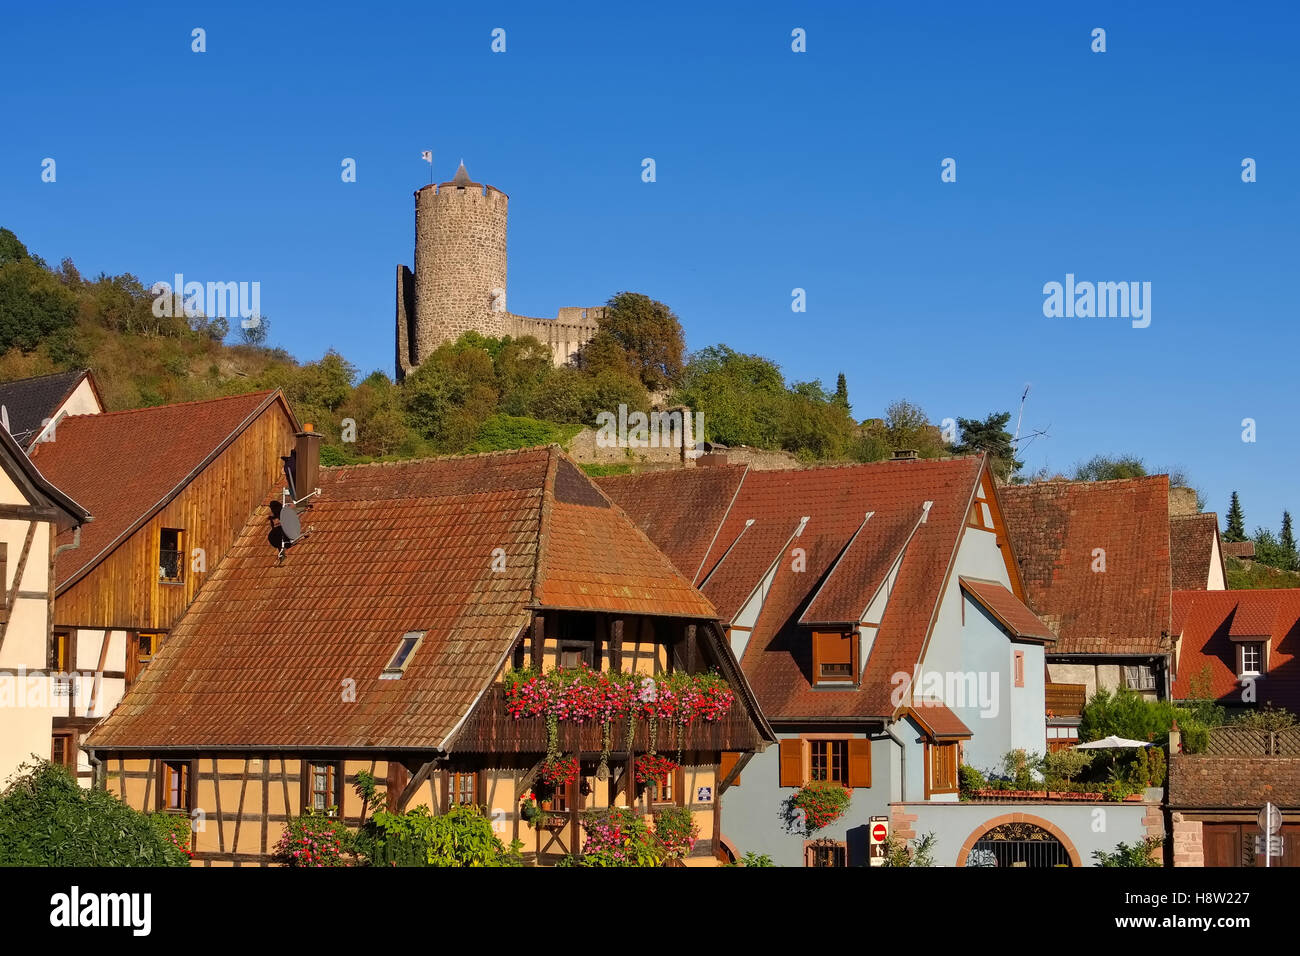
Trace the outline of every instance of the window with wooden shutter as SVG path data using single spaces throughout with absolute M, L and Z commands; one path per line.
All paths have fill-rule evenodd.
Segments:
M 848 742 L 848 767 L 847 786 L 851 788 L 869 788 L 871 784 L 871 740 L 859 738 L 850 738 Z
M 958 769 L 958 743 L 927 743 L 927 773 L 929 793 L 945 793 L 958 791 L 957 775 Z
M 717 777 L 718 787 L 726 779 L 738 762 L 742 754 L 738 752 L 731 752 L 723 751 L 721 755 Z M 737 774 L 731 782 L 730 786 L 740 786 L 741 775 Z
M 817 781 L 833 781 L 847 786 L 848 774 L 848 739 L 814 739 L 809 741 L 809 779 Z
M 832 682 L 851 682 L 856 680 L 857 641 L 854 633 L 815 631 L 813 635 L 813 683 Z
M 804 742 L 797 738 L 781 740 L 779 744 L 779 786 L 784 787 L 800 787 L 804 784 L 803 775 L 803 754 Z

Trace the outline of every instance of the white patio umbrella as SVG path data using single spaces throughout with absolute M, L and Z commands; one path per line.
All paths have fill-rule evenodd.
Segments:
M 1099 740 L 1076 745 L 1074 749 L 1101 749 L 1150 747 L 1151 743 L 1111 735 Z

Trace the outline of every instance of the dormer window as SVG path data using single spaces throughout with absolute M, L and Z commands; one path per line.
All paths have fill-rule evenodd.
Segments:
M 813 684 L 850 684 L 857 681 L 857 641 L 855 632 L 836 632 L 816 631 L 812 633 L 813 649 Z
M 1256 677 L 1263 675 L 1264 659 L 1264 650 L 1262 642 L 1245 642 L 1240 644 L 1240 658 L 1239 677 Z
M 400 679 L 404 672 L 405 668 L 421 642 L 425 632 L 417 632 L 413 631 L 405 634 L 401 639 L 397 649 L 390 660 L 381 673 L 380 679 Z

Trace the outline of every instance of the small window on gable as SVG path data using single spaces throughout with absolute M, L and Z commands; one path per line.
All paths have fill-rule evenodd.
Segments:
M 425 632 L 419 631 L 413 631 L 405 634 L 401 639 L 397 649 L 380 675 L 380 679 L 400 679 L 407 665 L 421 642 Z
M 183 556 L 183 533 L 180 529 L 164 528 L 160 530 L 158 567 L 159 579 L 164 582 L 178 583 L 183 580 L 184 561 Z
M 1017 649 L 1014 653 L 1014 664 L 1013 668 L 1014 674 L 1014 686 L 1022 689 L 1025 685 L 1025 658 L 1024 651 Z

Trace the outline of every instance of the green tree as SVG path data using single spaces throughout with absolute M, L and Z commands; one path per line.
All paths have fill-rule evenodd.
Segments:
M 58 282 L 56 278 L 29 258 L 18 258 L 0 265 L 0 351 L 16 348 L 26 351 L 36 350 L 47 337 L 71 330 L 77 313 L 78 301 L 75 294 Z
M 595 337 L 580 351 L 579 364 L 595 371 L 614 368 L 620 369 L 635 377 L 650 391 L 662 390 L 677 382 L 683 370 L 684 338 L 680 321 L 667 305 L 640 293 L 620 292 L 608 300 Z
M 1300 563 L 1298 559 L 1296 544 L 1292 526 L 1292 519 L 1288 511 L 1284 510 L 1279 538 L 1279 548 L 1281 552 L 1282 563 L 1278 566 L 1283 570 L 1292 571 L 1297 570 Z
M 838 374 L 836 388 L 833 400 L 836 404 L 847 411 L 850 406 L 846 378 L 843 372 Z
M 928 416 L 921 407 L 905 399 L 900 399 L 890 404 L 886 409 L 884 423 L 886 441 L 892 450 L 914 450 L 923 458 L 941 457 L 947 450 L 938 428 L 931 424 Z
M 0 796 L 0 866 L 188 866 L 188 856 L 167 834 L 172 832 L 172 817 L 156 821 L 104 790 L 83 788 L 65 768 L 39 760 L 22 766 Z M 185 835 L 189 834 L 188 821 L 183 819 Z
M 1114 456 L 1098 455 L 1075 466 L 1073 478 L 1079 481 L 1096 481 L 1144 477 L 1149 473 L 1142 459 L 1131 455 L 1122 455 Z
M 483 423 L 495 410 L 498 399 L 495 370 L 490 353 L 482 348 L 455 343 L 440 345 L 403 383 L 404 402 L 411 427 L 443 453 L 460 451 L 474 439 Z
M 991 466 L 1000 479 L 1006 480 L 1023 465 L 1016 459 L 1012 435 L 1005 428 L 1010 418 L 1010 412 L 991 413 L 983 420 L 958 418 L 957 423 L 960 433 L 960 440 L 955 450 L 960 454 L 987 452 L 990 457 Z
M 1223 541 L 1237 543 L 1246 541 L 1243 512 L 1238 497 L 1238 493 L 1234 490 L 1231 494 L 1230 504 L 1227 515 L 1227 526 L 1223 537 Z
M 0 228 L 0 266 L 19 261 L 29 261 L 31 257 L 26 247 L 9 228 Z

